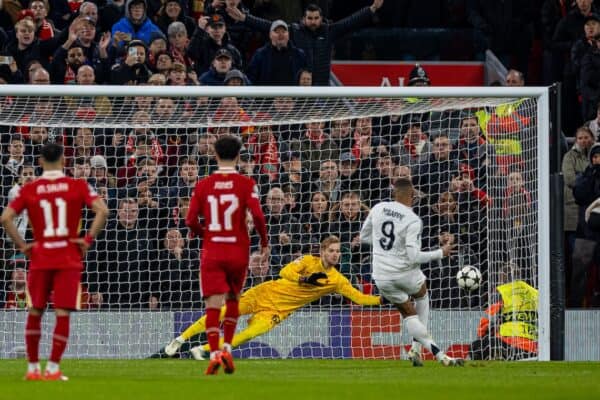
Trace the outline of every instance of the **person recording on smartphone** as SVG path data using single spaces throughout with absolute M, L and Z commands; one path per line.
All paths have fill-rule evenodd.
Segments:
M 133 40 L 127 45 L 123 59 L 123 60 L 117 67 L 112 70 L 111 77 L 111 84 L 120 85 L 135 85 L 147 82 L 148 79 L 151 73 L 146 63 L 146 58 L 147 50 L 145 44 L 139 40 Z
M 22 84 L 26 82 L 14 58 L 11 56 L 0 55 L 0 83 L 17 84 Z

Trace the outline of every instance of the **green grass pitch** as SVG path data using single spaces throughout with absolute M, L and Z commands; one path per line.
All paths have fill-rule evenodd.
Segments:
M 0 360 L 0 399 L 88 400 L 103 399 L 161 400 L 174 399 L 275 399 L 279 400 L 340 399 L 462 399 L 536 400 L 547 399 L 600 399 L 600 363 L 532 362 L 468 362 L 464 368 L 445 368 L 433 362 L 426 362 L 424 368 L 414 368 L 406 361 L 320 360 L 237 360 L 235 375 L 203 376 L 206 363 L 187 360 L 135 360 L 119 361 L 97 360 L 65 360 L 62 365 L 65 374 L 71 378 L 68 382 L 26 382 L 22 380 L 26 363 L 22 360 Z

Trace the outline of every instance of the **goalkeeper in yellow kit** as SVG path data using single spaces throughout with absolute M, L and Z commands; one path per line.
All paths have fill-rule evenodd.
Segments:
M 320 243 L 320 256 L 305 255 L 298 259 L 286 265 L 280 272 L 280 279 L 264 282 L 246 291 L 241 297 L 239 304 L 240 315 L 251 315 L 246 328 L 235 335 L 232 342 L 234 348 L 271 330 L 291 314 L 300 308 L 326 295 L 336 293 L 340 294 L 357 304 L 364 305 L 381 305 L 381 297 L 363 294 L 351 285 L 350 281 L 339 272 L 335 267 L 338 263 L 341 255 L 339 238 L 335 236 L 329 236 Z M 183 344 L 192 337 L 205 331 L 205 315 L 187 328 L 183 333 L 168 344 L 163 351 L 169 356 L 175 355 Z M 200 348 L 196 347 L 190 350 L 195 359 L 202 359 L 201 354 L 209 348 L 205 345 Z M 219 320 L 223 320 L 226 307 L 222 307 Z

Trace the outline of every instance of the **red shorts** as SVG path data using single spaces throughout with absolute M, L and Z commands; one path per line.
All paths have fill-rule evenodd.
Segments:
M 236 295 L 241 293 L 245 282 L 248 265 L 248 259 L 230 259 L 226 260 L 206 259 L 202 257 L 201 268 L 200 274 L 202 295 L 205 298 L 214 295 L 231 293 Z
M 50 299 L 54 304 L 54 308 L 76 310 L 80 308 L 81 287 L 80 283 L 81 275 L 81 270 L 77 269 L 33 269 L 28 272 L 27 281 L 27 289 L 30 307 L 44 309 Z

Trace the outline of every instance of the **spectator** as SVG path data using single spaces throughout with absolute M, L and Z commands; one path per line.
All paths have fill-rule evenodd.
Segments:
M 460 172 L 459 165 L 457 161 L 451 158 L 451 147 L 449 139 L 446 134 L 441 134 L 433 140 L 432 152 L 428 162 L 421 164 L 418 168 L 418 173 L 413 177 L 413 181 L 419 189 L 428 195 L 435 195 L 447 191 L 451 178 L 455 175 Z
M 201 75 L 199 80 L 202 85 L 215 86 L 219 86 L 224 84 L 225 76 L 232 68 L 233 62 L 231 53 L 225 49 L 220 49 L 215 53 L 215 57 L 209 70 Z
M 269 182 L 273 183 L 278 181 L 280 164 L 279 151 L 279 145 L 273 133 L 270 125 L 261 125 L 256 128 L 256 133 L 249 138 L 248 143 L 248 148 L 250 152 L 254 157 L 254 162 L 258 167 L 259 173 L 267 176 Z M 258 112 L 253 121 L 261 123 L 273 119 L 268 114 Z
M 90 176 L 91 180 L 96 188 L 104 187 L 109 188 L 116 188 L 117 186 L 116 178 L 111 174 L 109 172 L 108 165 L 106 159 L 101 155 L 96 155 L 91 157 L 89 161 L 90 165 Z
M 194 62 L 196 66 L 196 71 L 199 77 L 209 70 L 218 51 L 223 50 L 227 50 L 233 66 L 232 68 L 243 70 L 243 61 L 238 49 L 231 43 L 227 33 L 225 23 L 222 17 L 218 14 L 208 17 L 202 17 L 199 21 L 198 27 L 191 39 L 188 49 L 188 55 Z
M 178 170 L 178 175 L 173 179 L 174 183 L 170 184 L 169 197 L 173 199 L 177 198 L 178 194 L 185 190 L 189 191 L 191 193 L 198 179 L 198 162 L 197 158 L 184 156 L 179 159 Z
M 329 136 L 332 141 L 336 147 L 342 152 L 348 152 L 351 150 L 353 142 L 352 131 L 353 133 L 352 120 L 350 119 L 331 120 L 330 127 L 329 132 L 330 132 Z
M 341 181 L 339 177 L 339 170 L 337 162 L 333 160 L 326 160 L 321 163 L 318 178 L 313 183 L 313 188 L 311 192 L 323 192 L 332 204 L 338 201 L 341 195 Z M 350 153 L 342 153 L 345 154 L 352 154 Z
M 293 259 L 296 252 L 300 250 L 301 240 L 301 223 L 285 211 L 285 199 L 283 191 L 277 187 L 270 189 L 266 197 L 265 206 L 265 214 L 268 230 L 268 236 L 271 249 L 271 266 L 273 274 L 277 275 L 282 265 L 285 265 Z
M 244 13 L 249 13 L 248 9 L 241 0 L 209 0 L 204 2 L 204 15 L 209 15 L 218 14 L 223 18 L 226 25 L 226 28 L 231 40 L 232 45 L 236 47 L 242 54 L 244 59 L 248 59 L 249 44 L 250 44 L 252 36 L 252 31 L 242 22 L 234 20 L 226 13 L 226 7 L 237 8 Z
M 194 62 L 191 58 L 187 56 L 187 50 L 191 41 L 188 37 L 185 25 L 179 21 L 175 21 L 170 24 L 168 28 L 169 51 L 172 57 L 174 62 L 180 63 L 186 66 L 186 70 L 192 70 Z
M 42 85 L 51 84 L 50 74 L 49 73 L 45 68 L 41 67 L 34 69 L 30 74 L 30 79 L 29 84 Z
M 236 69 L 231 69 L 226 75 L 224 80 L 224 84 L 228 86 L 245 86 L 251 84 L 246 75 L 242 72 Z
M 247 72 L 250 79 L 255 85 L 266 86 L 293 86 L 298 84 L 298 78 L 300 70 L 304 69 L 306 65 L 306 58 L 304 52 L 289 43 L 289 37 L 288 26 L 282 19 L 272 22 L 269 35 L 270 43 L 257 50 L 248 66 Z
M 590 148 L 589 153 L 590 165 L 586 168 L 584 172 L 577 177 L 573 191 L 574 198 L 579 207 L 579 215 L 573 255 L 573 270 L 571 276 L 570 294 L 569 303 L 569 307 L 582 307 L 583 301 L 590 276 L 588 269 L 598 258 L 598 252 L 600 237 L 599 233 L 591 229 L 586 222 L 585 215 L 585 211 L 594 201 L 600 197 L 600 144 L 596 143 Z
M 507 73 L 506 78 L 505 76 L 506 86 L 511 87 L 521 87 L 525 85 L 525 80 L 524 76 L 522 72 L 514 69 L 510 69 Z
M 28 142 L 26 139 L 25 146 L 25 154 L 30 155 L 33 159 L 37 159 L 40 154 L 41 147 L 48 141 L 48 127 L 35 126 L 30 128 Z
M 146 46 L 150 44 L 150 39 L 152 32 L 160 32 L 160 28 L 155 25 L 147 15 L 147 5 L 146 0 L 127 0 L 125 7 L 125 15 L 116 23 L 112 26 L 112 35 L 118 48 L 125 48 L 125 42 L 133 40 L 139 40 Z
M 10 283 L 7 288 L 6 298 L 4 304 L 4 309 L 25 310 L 28 308 L 27 301 L 26 287 L 27 283 L 27 275 L 25 267 L 26 261 L 25 256 L 19 254 L 14 257 L 11 260 L 16 266 L 11 273 Z
M 593 134 L 595 140 L 598 140 L 600 136 L 600 102 L 597 107 L 596 113 L 596 117 L 595 118 L 590 120 L 585 123 L 585 126 L 589 128 Z
M 329 213 L 330 205 L 329 198 L 326 193 L 318 191 L 313 191 L 311 195 L 308 211 L 302 214 L 302 226 L 308 237 L 305 241 L 313 245 L 318 245 L 329 233 Z
M 592 13 L 584 18 L 584 36 L 576 40 L 570 50 L 570 60 L 572 64 L 579 94 L 580 92 L 580 83 L 581 61 L 586 53 L 595 47 L 595 37 L 600 34 L 600 16 Z
M 311 178 L 310 174 L 304 167 L 303 169 L 301 152 L 291 152 L 283 152 L 280 157 L 281 165 L 279 176 L 279 185 L 283 188 L 290 184 L 299 195 L 301 205 L 302 204 L 308 204 L 310 194 Z
M 44 0 L 30 0 L 29 3 L 29 8 L 33 13 L 34 18 L 33 19 L 35 24 L 37 28 L 36 35 L 41 41 L 47 40 L 53 38 L 55 35 L 55 29 L 52 21 L 47 19 L 48 15 L 48 2 Z
M 584 121 L 593 118 L 599 105 L 600 93 L 600 86 L 599 82 L 600 76 L 600 33 L 594 37 L 594 45 L 584 56 L 581 62 L 581 81 L 580 85 L 582 98 L 582 114 Z
M 169 25 L 177 21 L 183 23 L 186 30 L 186 37 L 190 38 L 193 34 L 196 28 L 196 23 L 194 19 L 186 15 L 186 11 L 182 5 L 183 4 L 182 0 L 168 0 L 164 2 L 157 19 L 157 25 L 165 35 L 168 31 Z
M 392 156 L 396 159 L 398 164 L 409 166 L 415 173 L 419 166 L 426 161 L 431 153 L 431 144 L 427 135 L 423 130 L 423 125 L 419 117 L 414 117 L 409 121 L 408 126 L 403 138 L 395 145 L 392 148 Z
M 576 140 L 573 146 L 565 155 L 562 162 L 562 170 L 564 178 L 564 229 L 566 236 L 568 247 L 568 256 L 573 254 L 577 229 L 579 212 L 578 207 L 573 196 L 573 189 L 575 185 L 577 176 L 584 173 L 584 172 L 590 164 L 589 151 L 594 143 L 595 138 L 591 130 L 585 127 L 582 127 L 577 130 L 575 137 Z
M 300 69 L 297 76 L 298 76 L 297 83 L 300 86 L 313 86 L 313 81 L 312 72 L 306 69 Z
M 7 204 L 17 197 L 22 187 L 26 184 L 36 179 L 35 168 L 33 165 L 24 165 L 20 167 L 20 172 L 18 180 L 11 188 L 8 192 L 7 199 Z M 28 233 L 29 221 L 27 210 L 26 210 L 15 218 L 15 224 L 19 233 L 23 238 L 30 239 L 32 238 L 31 232 Z M 5 240 L 10 242 L 10 238 L 7 236 Z
M 49 66 L 48 60 L 54 51 L 56 44 L 54 40 L 39 41 L 35 34 L 35 25 L 31 18 L 26 18 L 17 22 L 14 27 L 15 31 L 15 39 L 6 44 L 5 50 L 6 54 L 12 56 L 16 62 L 18 67 L 21 71 L 25 71 L 29 61 L 38 60 L 45 69 Z
M 366 244 L 361 244 L 360 239 L 360 232 L 362 224 L 368 215 L 369 209 L 365 204 L 361 202 L 359 193 L 355 191 L 348 191 L 343 193 L 339 202 L 331 207 L 329 230 L 330 234 L 335 235 L 339 237 L 343 248 L 342 253 L 351 253 L 348 265 L 344 263 L 340 266 L 340 272 L 353 277 L 358 277 L 361 282 L 370 280 L 370 262 L 368 261 L 369 249 Z
M 146 47 L 142 41 L 138 40 L 133 40 L 126 45 L 127 54 L 123 62 L 113 67 L 111 75 L 111 83 L 117 85 L 135 85 L 147 82 L 148 78 L 152 74 L 146 64 Z
M 110 307 L 125 308 L 139 308 L 150 299 L 143 298 L 150 292 L 146 284 L 147 280 L 147 264 L 149 260 L 148 253 L 150 247 L 147 238 L 147 231 L 139 226 L 139 209 L 136 199 L 126 198 L 119 201 L 116 220 L 111 220 L 96 242 L 96 248 L 88 253 L 88 263 L 90 287 L 98 288 L 98 292 L 107 293 L 106 300 Z
M 482 187 L 488 177 L 488 171 L 494 175 L 492 165 L 495 159 L 495 151 L 492 145 L 487 144 L 482 134 L 476 114 L 466 114 L 461 118 L 460 125 L 460 137 L 456 147 L 457 157 L 460 163 L 467 166 L 474 171 L 476 186 Z
M 269 264 L 268 260 L 264 260 L 259 251 L 253 251 L 250 256 L 248 268 L 248 276 L 246 280 L 245 288 L 249 288 L 257 285 L 264 282 L 272 277 L 270 270 Z
M 66 50 L 64 45 L 58 48 L 53 57 L 51 64 L 51 75 L 53 84 L 70 84 L 75 82 L 76 78 L 76 74 L 80 66 L 87 62 L 82 45 L 78 43 L 73 43 Z M 67 45 L 68 41 L 64 44 Z
M 371 6 L 363 9 L 354 14 L 335 23 L 330 24 L 323 21 L 323 14 L 321 8 L 312 4 L 307 6 L 301 23 L 291 23 L 290 36 L 292 44 L 304 51 L 306 55 L 308 68 L 313 72 L 313 85 L 318 86 L 328 86 L 331 66 L 331 49 L 336 40 L 352 30 L 363 26 L 370 22 L 377 11 L 383 4 L 383 0 L 374 0 Z M 272 22 L 244 13 L 239 8 L 228 7 L 227 12 L 234 20 L 243 22 L 253 29 L 266 33 L 270 31 Z
M 323 161 L 333 159 L 339 159 L 339 151 L 324 130 L 325 124 L 323 121 L 306 122 L 304 136 L 298 141 L 290 143 L 290 149 L 294 151 L 298 151 L 302 154 L 303 164 L 303 168 L 307 170 L 311 175 L 316 175 Z
M 167 52 L 168 46 L 167 38 L 160 32 L 153 32 L 150 37 L 150 42 L 148 47 L 147 62 L 149 66 L 153 71 L 153 72 L 157 72 L 157 68 L 158 60 L 159 56 L 163 54 L 168 54 L 172 63 L 172 56 Z M 170 68 L 163 68 L 163 70 L 167 70 Z
M 25 154 L 25 147 L 23 139 L 19 136 L 11 136 L 8 146 L 8 157 L 4 165 L 5 167 L 15 178 L 20 176 L 20 171 L 24 164 L 32 164 L 32 163 Z
M 199 275 L 196 262 L 198 256 L 197 252 L 186 248 L 184 239 L 180 231 L 176 229 L 171 229 L 166 232 L 160 249 L 154 258 L 155 262 L 148 277 L 147 283 L 150 288 L 150 298 L 147 305 L 151 309 L 184 309 L 199 308 L 201 304 L 199 281 Z
M 71 168 L 71 175 L 73 178 L 82 179 L 89 181 L 91 174 L 90 160 L 85 157 L 77 157 L 73 160 Z

